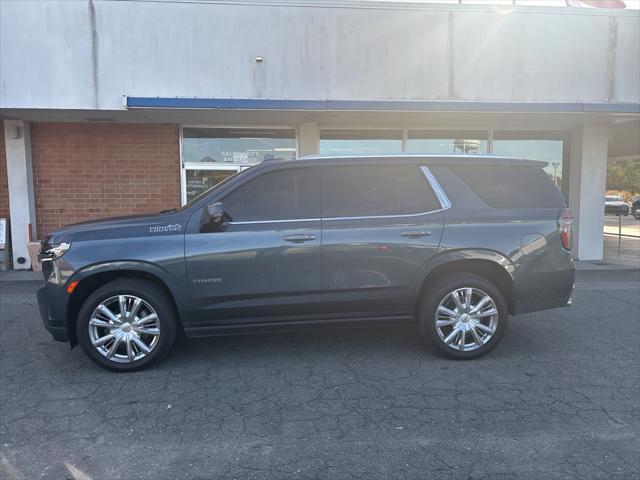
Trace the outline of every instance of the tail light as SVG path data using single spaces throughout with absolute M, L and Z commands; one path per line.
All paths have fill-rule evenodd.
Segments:
M 565 208 L 560 211 L 558 221 L 558 225 L 560 233 L 560 237 L 562 245 L 565 250 L 571 250 L 572 243 L 573 223 L 573 217 L 570 209 Z

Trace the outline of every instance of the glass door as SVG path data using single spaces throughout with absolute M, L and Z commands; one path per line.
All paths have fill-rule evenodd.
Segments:
M 267 160 L 284 160 L 296 158 L 296 137 L 294 128 L 271 128 L 267 129 L 243 128 L 183 127 L 182 132 L 181 152 L 182 160 L 182 203 L 184 204 L 235 173 Z
M 184 179 L 185 201 L 187 202 L 219 183 L 225 179 L 239 171 L 241 167 L 233 166 L 212 166 L 205 165 L 197 167 L 189 166 L 184 166 Z

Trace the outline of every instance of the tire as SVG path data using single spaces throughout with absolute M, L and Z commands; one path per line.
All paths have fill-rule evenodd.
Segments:
M 165 357 L 175 342 L 177 331 L 177 316 L 175 309 L 164 291 L 151 283 L 136 279 L 118 279 L 99 288 L 88 297 L 82 306 L 77 317 L 76 330 L 78 342 L 88 357 L 103 368 L 120 372 L 140 370 Z M 122 298 L 124 301 L 125 321 L 121 322 L 122 312 Z
M 470 273 L 454 273 L 436 281 L 424 296 L 418 314 L 418 321 L 421 334 L 426 341 L 434 350 L 448 358 L 457 359 L 473 359 L 487 354 L 497 346 L 506 331 L 508 320 L 508 308 L 504 296 L 494 284 L 481 276 Z M 454 292 L 465 296 L 459 297 L 462 307 L 466 307 L 464 298 L 471 288 L 471 308 L 460 309 L 454 302 Z M 473 310 L 473 306 L 479 305 L 486 295 L 489 299 L 480 309 L 481 316 L 462 314 Z M 496 314 L 489 315 L 494 309 Z M 446 308 L 450 313 L 445 313 Z M 438 309 L 441 305 L 444 309 Z
M 640 206 L 635 206 L 637 207 L 633 207 L 632 212 L 633 216 L 637 219 L 640 220 Z

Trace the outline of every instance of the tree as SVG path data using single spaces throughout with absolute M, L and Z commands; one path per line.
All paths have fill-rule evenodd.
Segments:
M 615 190 L 625 192 L 631 196 L 640 193 L 640 160 L 629 160 L 609 162 L 607 170 L 607 190 Z

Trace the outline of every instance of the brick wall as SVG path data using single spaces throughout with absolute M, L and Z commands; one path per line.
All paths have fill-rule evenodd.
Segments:
M 151 212 L 179 206 L 180 200 L 179 155 L 179 131 L 177 125 L 31 123 L 31 136 L 37 227 L 39 237 L 56 228 L 65 224 L 103 217 Z

